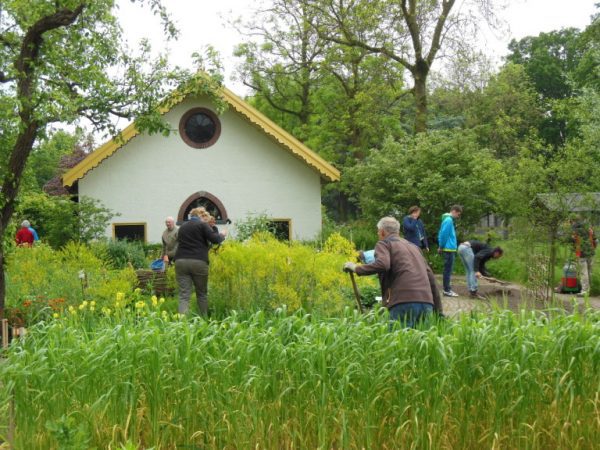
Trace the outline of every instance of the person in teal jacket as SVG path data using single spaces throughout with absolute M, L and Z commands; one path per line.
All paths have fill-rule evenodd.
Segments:
M 443 296 L 456 297 L 459 296 L 451 289 L 451 276 L 458 246 L 455 228 L 454 220 L 459 218 L 462 213 L 463 208 L 459 205 L 452 205 L 450 212 L 443 215 L 440 229 L 438 235 L 438 253 L 442 255 L 444 259 L 443 282 Z

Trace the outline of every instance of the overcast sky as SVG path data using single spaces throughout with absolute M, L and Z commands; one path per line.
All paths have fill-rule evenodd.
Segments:
M 149 38 L 154 49 L 163 51 L 168 49 L 172 63 L 191 68 L 191 54 L 206 45 L 211 45 L 219 51 L 225 68 L 225 84 L 238 94 L 243 95 L 248 93 L 241 84 L 231 80 L 237 60 L 232 56 L 233 48 L 245 39 L 226 23 L 238 17 L 248 18 L 257 2 L 250 0 L 164 0 L 180 32 L 179 41 L 166 45 L 162 37 L 162 31 L 158 20 L 149 13 L 132 4 L 129 0 L 117 0 L 120 6 L 119 17 L 130 45 L 134 45 L 143 37 Z M 568 27 L 585 28 L 591 21 L 590 17 L 596 10 L 594 4 L 599 0 L 512 0 L 510 6 L 500 15 L 506 20 L 511 32 L 500 36 L 489 36 L 485 49 L 498 58 L 505 54 L 508 42 L 513 38 L 519 39 L 523 37 Z

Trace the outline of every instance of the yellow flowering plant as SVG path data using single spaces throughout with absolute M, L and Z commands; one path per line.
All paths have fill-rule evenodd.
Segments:
M 292 312 L 301 308 L 307 311 L 317 311 L 327 314 L 337 314 L 351 304 L 352 288 L 347 274 L 343 273 L 342 268 L 344 262 L 356 255 L 356 250 L 353 244 L 338 234 L 332 235 L 326 242 L 322 251 L 318 251 L 312 247 L 295 242 L 280 242 L 268 233 L 259 233 L 246 242 L 228 242 L 217 255 L 211 257 L 209 284 L 209 303 L 218 313 L 233 310 L 273 310 L 284 305 Z M 358 280 L 360 286 L 374 286 L 377 282 L 373 277 L 365 277 Z

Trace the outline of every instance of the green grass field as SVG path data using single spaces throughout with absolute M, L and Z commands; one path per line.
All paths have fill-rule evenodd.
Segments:
M 2 418 L 13 403 L 15 427 L 14 449 L 155 448 L 266 448 L 479 449 L 483 448 L 592 449 L 600 440 L 600 313 L 592 311 L 579 315 L 497 312 L 488 317 L 474 316 L 435 325 L 425 330 L 396 330 L 390 333 L 385 317 L 372 315 L 362 317 L 349 310 L 342 318 L 328 319 L 283 310 L 271 315 L 260 313 L 244 317 L 235 314 L 222 321 L 187 320 L 158 313 L 100 316 L 81 313 L 33 326 L 26 338 L 11 347 L 0 369 Z

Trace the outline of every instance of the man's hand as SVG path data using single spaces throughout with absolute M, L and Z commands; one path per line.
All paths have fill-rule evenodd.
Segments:
M 162 257 L 164 263 L 167 264 L 168 264 L 169 260 L 169 259 L 168 255 L 164 255 L 163 258 Z
M 343 271 L 346 272 L 355 272 L 355 271 L 357 264 L 352 262 L 346 262 L 345 264 L 344 262 Z
M 481 278 L 482 276 L 481 272 L 476 272 L 475 275 L 477 278 Z

